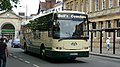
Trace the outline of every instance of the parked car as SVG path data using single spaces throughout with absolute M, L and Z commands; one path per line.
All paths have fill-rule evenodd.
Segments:
M 11 47 L 20 47 L 20 39 L 13 39 L 11 43 Z

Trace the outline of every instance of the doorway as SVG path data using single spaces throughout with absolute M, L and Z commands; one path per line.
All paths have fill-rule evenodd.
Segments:
M 12 24 L 8 23 L 8 24 L 3 25 L 1 29 L 1 35 L 9 39 L 13 39 L 15 35 L 15 28 Z

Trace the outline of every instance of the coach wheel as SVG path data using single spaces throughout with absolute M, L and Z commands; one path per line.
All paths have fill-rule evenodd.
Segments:
M 24 52 L 27 53 L 27 47 L 25 42 L 24 45 Z
M 45 59 L 45 50 L 44 46 L 41 46 L 40 53 L 40 57 L 43 59 Z

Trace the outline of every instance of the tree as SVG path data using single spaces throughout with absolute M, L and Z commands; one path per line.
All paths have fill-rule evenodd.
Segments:
M 0 0 L 0 11 L 5 10 L 10 10 L 14 7 L 17 7 L 17 5 L 19 1 L 20 0 Z M 14 2 L 14 6 L 13 4 Z

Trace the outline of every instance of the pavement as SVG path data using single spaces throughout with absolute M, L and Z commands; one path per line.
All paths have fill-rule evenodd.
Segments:
M 111 58 L 120 59 L 120 48 L 115 49 L 115 54 L 113 54 L 113 49 L 111 47 L 109 51 L 105 48 L 102 48 L 102 53 L 100 53 L 100 48 L 92 48 L 92 52 L 90 49 L 90 55 L 94 55 L 98 56 Z

